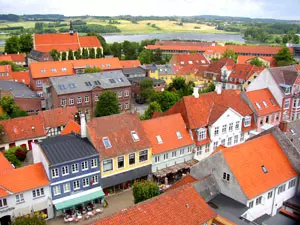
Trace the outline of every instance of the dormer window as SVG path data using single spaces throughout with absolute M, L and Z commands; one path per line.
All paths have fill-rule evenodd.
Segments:
M 182 139 L 182 135 L 181 135 L 180 131 L 176 131 L 176 134 L 178 139 Z
M 251 117 L 250 116 L 246 116 L 244 119 L 244 127 L 249 127 L 251 124 Z
M 261 107 L 259 103 L 257 101 L 255 104 L 260 111 L 261 109 Z
M 261 167 L 264 173 L 268 173 L 268 172 L 267 168 L 263 165 Z
M 266 102 L 264 101 L 262 101 L 264 106 L 265 106 L 266 109 L 268 106 Z
M 41 69 L 41 71 L 40 69 L 41 73 L 46 73 L 46 69 Z
M 193 63 L 192 61 L 188 61 L 188 62 L 191 66 Z
M 67 68 L 64 67 L 62 68 L 61 69 L 62 72 L 66 72 Z
M 131 131 L 131 135 L 135 143 L 136 142 L 140 140 L 138 135 L 137 135 L 136 131 Z
M 51 68 L 51 72 L 57 72 L 56 68 Z
M 106 149 L 109 148 L 113 147 L 112 146 L 108 137 L 104 137 L 103 140 L 104 145 Z
M 162 138 L 160 137 L 162 136 L 156 136 L 156 137 L 158 144 L 162 144 L 163 142 Z
M 184 65 L 184 63 L 185 62 L 181 61 L 181 65 Z
M 200 128 L 197 133 L 198 139 L 198 141 L 205 140 L 207 135 L 206 129 L 204 128 Z
M 291 93 L 291 91 L 292 87 L 288 85 L 282 84 L 280 86 L 285 94 L 286 95 L 292 94 Z

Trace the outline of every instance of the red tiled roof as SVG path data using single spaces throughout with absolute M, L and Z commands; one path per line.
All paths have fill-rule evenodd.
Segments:
M 12 165 L 6 158 L 2 152 L 0 152 L 0 174 L 5 173 L 8 171 L 12 170 L 15 168 Z
M 124 68 L 135 68 L 140 66 L 141 64 L 139 60 L 120 60 L 121 67 Z
M 96 149 L 99 151 L 102 158 L 103 159 L 114 157 L 128 153 L 139 151 L 152 146 L 145 132 L 141 122 L 138 115 L 129 113 L 124 113 L 122 114 L 114 115 L 96 118 L 93 119 L 87 123 L 89 132 L 91 136 L 91 140 Z M 103 142 L 103 137 L 108 137 L 112 146 L 111 148 L 105 149 Z M 139 141 L 134 141 L 131 135 L 131 131 L 135 131 L 139 138 Z
M 298 175 L 273 135 L 270 133 L 247 142 L 231 147 L 223 149 L 222 153 L 229 167 L 248 199 L 251 199 L 262 194 L 283 183 L 297 176 Z M 262 166 L 264 166 L 268 172 L 264 173 Z
M 252 59 L 256 58 L 255 56 L 249 56 L 239 55 L 237 59 L 237 63 L 242 64 L 249 64 Z M 262 59 L 269 62 L 270 63 L 270 67 L 272 67 L 276 66 L 276 62 L 274 58 L 269 56 L 261 56 L 257 58 L 261 59 Z
M 267 115 L 273 113 L 281 111 L 281 109 L 279 105 L 277 103 L 274 97 L 267 87 L 266 89 L 262 89 L 253 91 L 246 92 L 246 94 L 251 103 L 254 108 L 256 112 L 259 116 Z M 259 104 L 260 108 L 258 108 L 257 103 Z M 263 102 L 264 100 L 265 104 Z
M 46 136 L 46 132 L 45 130 L 43 121 L 40 116 L 36 115 L 32 115 L 34 116 L 28 116 L 5 120 L 0 121 L 0 123 L 3 127 L 4 134 L 2 138 L 2 142 L 5 143 L 12 143 L 18 140 L 34 139 L 40 137 Z
M 300 64 L 298 64 L 297 66 L 296 64 L 296 68 L 299 72 L 300 70 Z
M 205 57 L 204 55 L 200 54 L 174 54 L 171 59 L 170 62 L 173 62 L 182 66 L 187 65 L 208 65 L 209 63 L 209 62 Z
M 30 78 L 29 71 L 24 71 L 20 72 L 13 72 L 11 73 L 12 77 L 13 80 L 19 82 L 21 82 L 27 85 L 31 84 L 30 83 Z
M 70 120 L 74 120 L 74 117 L 75 115 L 78 111 L 76 107 L 74 106 L 72 107 L 62 107 L 50 110 L 40 111 L 38 115 L 40 116 L 43 121 L 45 128 L 53 128 L 61 126 L 65 126 Z
M 96 222 L 96 225 L 117 225 L 121 224 L 126 225 L 142 225 L 140 224 L 149 225 L 157 224 L 188 225 L 196 225 L 203 224 L 216 217 L 217 215 L 207 204 L 192 186 L 189 184 L 171 191 L 169 191 L 159 196 L 136 205 L 128 209 L 123 210 L 115 215 L 105 218 Z
M 244 81 L 243 82 L 245 81 L 255 73 L 260 71 L 264 70 L 264 67 L 258 67 L 254 65 L 248 64 L 235 64 L 229 77 L 228 83 L 240 83 L 239 81 L 240 79 Z
M 154 119 L 148 120 L 142 122 L 143 127 L 152 145 L 152 153 L 157 154 L 179 148 L 194 144 L 194 143 L 187 130 L 184 122 L 180 113 L 172 115 L 163 117 L 159 117 Z M 159 144 L 155 136 L 160 136 L 163 142 L 162 144 Z M 178 130 L 183 138 L 178 139 L 176 133 Z
M 37 163 L 39 164 L 35 164 L 11 170 L 4 174 L 1 174 L 0 179 L 0 186 L 11 192 L 16 193 L 22 192 L 34 189 L 39 187 L 43 187 L 49 185 L 49 181 L 43 167 L 42 163 Z
M 173 41 L 163 40 L 159 40 L 161 41 L 157 41 L 156 40 L 155 45 L 173 45 L 190 46 L 213 46 L 218 44 L 215 42 L 202 42 L 198 41 L 194 42 L 188 41 Z
M 10 56 L 13 62 L 20 62 L 25 63 L 26 59 L 25 61 L 25 55 L 21 53 L 22 54 L 8 54 L 8 56 Z
M 81 48 L 85 48 L 98 47 L 102 47 L 101 43 L 100 42 L 96 36 L 80 36 L 79 39 L 79 43 Z
M 0 55 L 0 61 L 6 61 L 13 62 L 12 58 L 10 57 L 12 56 L 6 55 Z
M 198 74 L 202 74 L 202 71 L 204 74 L 205 69 L 206 71 L 207 66 L 194 65 L 185 65 L 187 66 L 179 67 L 179 68 L 175 70 L 174 66 L 173 65 L 174 70 L 177 75 L 185 75 L 196 74 L 194 75 Z
M 166 189 L 166 192 L 177 189 L 178 188 L 188 184 L 194 183 L 195 182 L 199 180 L 195 178 L 188 173 L 189 174 L 187 174 L 182 178 L 170 187 L 171 188 Z
M 9 73 L 12 71 L 11 66 L 12 65 L 0 65 L 0 72 L 2 73 L 6 73 L 4 72 Z
M 80 125 L 73 120 L 70 120 L 65 127 L 61 133 L 61 135 L 65 135 L 73 133 L 79 134 L 80 133 L 80 129 L 81 129 Z
M 4 197 L 9 196 L 9 192 L 4 189 L 5 188 L 0 187 L 0 198 Z

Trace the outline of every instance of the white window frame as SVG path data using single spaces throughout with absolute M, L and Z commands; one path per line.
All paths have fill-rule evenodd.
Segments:
M 89 169 L 88 162 L 89 161 L 85 161 L 81 162 L 81 170 L 84 171 L 85 171 Z
M 71 187 L 70 183 L 67 183 L 63 184 L 63 189 L 64 193 L 72 192 L 71 191 Z
M 80 180 L 77 180 L 73 181 L 73 190 L 79 190 L 80 188 Z
M 140 140 L 139 136 L 138 136 L 136 131 L 131 131 L 131 135 L 134 142 L 136 142 L 140 141 Z
M 218 136 L 219 134 L 219 127 L 215 127 L 214 130 L 214 136 Z
M 75 163 L 71 165 L 72 173 L 78 173 L 79 171 L 79 167 L 78 163 Z M 74 170 L 75 169 L 77 170 Z
M 98 184 L 99 180 L 99 179 L 98 175 L 93 175 L 95 176 L 92 176 L 91 180 L 93 184 L 94 186 L 94 184 Z
M 77 98 L 77 104 L 82 104 L 82 98 L 83 97 L 79 96 Z
M 89 101 L 89 96 L 85 95 L 87 96 L 84 96 L 84 103 L 88 103 Z
M 136 158 L 135 153 L 130 153 L 128 158 L 128 162 L 129 166 L 135 165 L 136 161 Z M 134 158 L 134 163 L 130 163 L 130 159 L 131 159 Z M 133 154 L 134 157 L 132 157 Z
M 129 103 L 125 103 L 125 109 L 129 109 Z
M 55 186 L 53 186 L 53 195 L 56 196 L 57 196 L 61 194 L 61 189 L 59 185 Z
M 227 131 L 227 124 L 224 124 L 222 127 L 222 134 L 225 134 Z
M 244 127 L 249 127 L 251 124 L 251 116 L 248 116 L 244 117 Z
M 181 131 L 176 131 L 176 134 L 178 139 L 182 139 L 183 138 L 180 132 Z
M 44 188 L 38 188 L 33 190 L 32 189 L 33 198 L 37 198 L 45 195 L 44 190 Z
M 231 123 L 229 123 L 229 127 L 228 131 L 231 132 L 233 132 L 233 122 Z
M 62 98 L 61 101 L 61 106 L 66 106 L 67 103 L 67 99 L 66 98 Z
M 112 145 L 108 137 L 103 137 L 102 140 L 105 148 L 108 149 L 112 147 Z M 107 146 L 105 141 L 109 141 L 106 143 L 108 144 Z
M 227 143 L 228 146 L 231 146 L 232 144 L 232 137 L 229 137 Z
M 284 103 L 283 107 L 284 105 L 284 109 L 289 109 L 290 107 L 290 99 L 286 99 L 285 98 Z
M 54 178 L 58 178 L 59 176 L 59 169 L 58 168 L 55 168 L 51 169 L 51 177 Z
M 118 156 L 117 159 L 117 165 L 118 169 L 124 169 L 125 167 L 125 157 L 123 154 L 122 156 Z M 123 166 L 119 167 L 119 162 L 120 162 L 123 161 Z
M 84 178 L 83 177 L 82 182 L 83 187 L 88 187 L 90 183 L 89 182 L 89 178 L 87 177 L 88 178 Z M 87 182 L 86 183 L 86 181 L 87 181 Z
M 129 95 L 129 91 L 127 90 L 125 90 L 125 97 L 128 97 Z
M 74 105 L 75 103 L 75 102 L 74 98 L 69 98 L 69 105 Z
M 234 138 L 234 144 L 237 144 L 239 140 L 239 136 L 237 135 L 235 135 Z
M 114 170 L 113 159 L 107 159 L 102 161 L 103 172 L 109 172 Z M 109 163 L 106 162 L 110 161 L 109 165 L 110 163 L 111 165 L 111 169 L 107 169 L 103 168 Z
M 25 201 L 23 193 L 18 193 L 20 194 L 16 194 L 16 203 L 18 204 L 26 202 Z
M 42 87 L 43 85 L 43 84 L 42 80 L 36 80 L 36 87 Z
M 207 132 L 206 128 L 200 128 L 197 133 L 198 133 L 197 137 L 198 135 L 198 141 L 205 140 L 207 137 Z
M 122 98 L 123 96 L 123 92 L 119 90 L 117 96 L 118 94 L 118 98 Z
M 4 208 L 8 206 L 7 201 L 7 199 L 5 198 L 1 198 L 0 201 L 0 208 Z
M 91 168 L 96 168 L 98 166 L 98 162 L 97 159 L 92 159 L 91 162 Z
M 149 160 L 148 153 L 148 149 L 146 149 L 139 152 L 139 163 L 141 163 L 145 162 Z M 141 153 L 142 154 L 144 155 L 142 156 L 146 155 L 146 160 L 141 160 L 141 155 L 142 157 Z M 144 154 L 145 153 L 147 154 Z
M 62 166 L 61 171 L 62 176 L 70 175 L 69 174 L 69 166 Z

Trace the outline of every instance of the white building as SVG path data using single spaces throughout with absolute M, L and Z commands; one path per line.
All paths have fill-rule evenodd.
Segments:
M 269 134 L 259 137 L 237 146 L 226 148 L 221 148 L 211 156 L 203 160 L 191 168 L 191 175 L 200 179 L 209 174 L 213 175 L 219 189 L 220 193 L 244 205 L 246 209 L 237 217 L 241 217 L 248 221 L 252 221 L 266 214 L 274 216 L 282 206 L 283 202 L 291 198 L 296 194 L 297 180 L 298 174 L 288 159 L 283 150 L 280 146 L 273 134 Z

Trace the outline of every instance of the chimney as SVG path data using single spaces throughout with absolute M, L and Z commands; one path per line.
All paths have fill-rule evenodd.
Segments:
M 193 90 L 193 95 L 195 98 L 199 98 L 199 87 L 194 87 Z
M 215 90 L 218 95 L 222 93 L 222 84 L 221 83 L 217 83 L 215 89 Z
M 286 121 L 281 121 L 279 125 L 280 130 L 283 132 L 287 132 L 288 126 L 288 122 Z
M 82 138 L 86 138 L 87 136 L 86 125 L 85 114 L 81 113 L 80 116 L 80 126 L 81 136 Z

